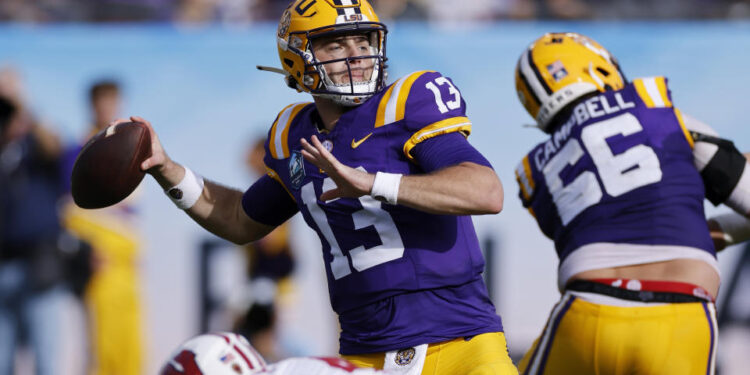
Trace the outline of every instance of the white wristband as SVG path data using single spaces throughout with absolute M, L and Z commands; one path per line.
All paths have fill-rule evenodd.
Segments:
M 728 246 L 734 244 L 740 243 L 750 239 L 750 220 L 736 213 L 732 212 L 719 215 L 711 218 L 713 220 L 717 222 L 724 234 L 724 239 Z
M 165 190 L 165 192 L 178 208 L 186 210 L 192 207 L 199 199 L 202 193 L 204 185 L 204 181 L 202 177 L 193 173 L 189 168 L 185 167 L 185 174 L 182 180 L 172 188 Z
M 397 204 L 398 193 L 401 179 L 404 175 L 391 173 L 377 172 L 373 184 L 370 195 L 374 198 L 394 205 Z

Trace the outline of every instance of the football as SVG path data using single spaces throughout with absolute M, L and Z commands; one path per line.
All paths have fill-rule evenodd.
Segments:
M 151 155 L 151 141 L 150 134 L 146 125 L 136 122 L 126 122 L 110 126 L 93 136 L 83 147 L 77 157 L 73 167 L 71 179 L 71 190 L 74 201 L 79 207 L 89 209 L 108 207 L 121 201 L 131 194 L 142 180 L 145 174 L 140 168 L 140 164 Z

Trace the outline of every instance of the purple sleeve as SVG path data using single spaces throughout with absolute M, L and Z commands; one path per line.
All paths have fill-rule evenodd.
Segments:
M 242 205 L 245 212 L 250 218 L 260 223 L 272 226 L 278 226 L 290 218 L 299 211 L 298 207 L 296 203 L 280 183 L 266 174 L 250 186 L 243 195 L 242 200 Z
M 426 172 L 430 172 L 450 166 L 456 165 L 463 162 L 471 162 L 492 168 L 488 160 L 472 146 L 464 136 L 460 133 L 454 132 L 430 138 L 418 143 L 411 152 L 417 162 Z

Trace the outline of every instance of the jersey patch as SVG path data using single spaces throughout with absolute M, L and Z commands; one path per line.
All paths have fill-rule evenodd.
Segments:
M 292 155 L 289 161 L 289 173 L 292 190 L 293 189 L 298 191 L 305 177 L 304 159 L 300 151 L 296 150 L 292 152 Z

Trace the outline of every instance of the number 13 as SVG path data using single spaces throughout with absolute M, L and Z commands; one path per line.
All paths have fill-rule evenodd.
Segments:
M 434 84 L 432 81 L 427 83 L 425 87 L 432 91 L 435 97 L 436 103 L 440 112 L 443 113 L 459 108 L 461 105 L 461 98 L 460 93 L 450 81 L 445 77 L 441 76 L 434 80 Z M 448 84 L 449 92 L 453 97 L 450 101 L 444 103 L 440 90 L 435 83 L 442 86 Z

